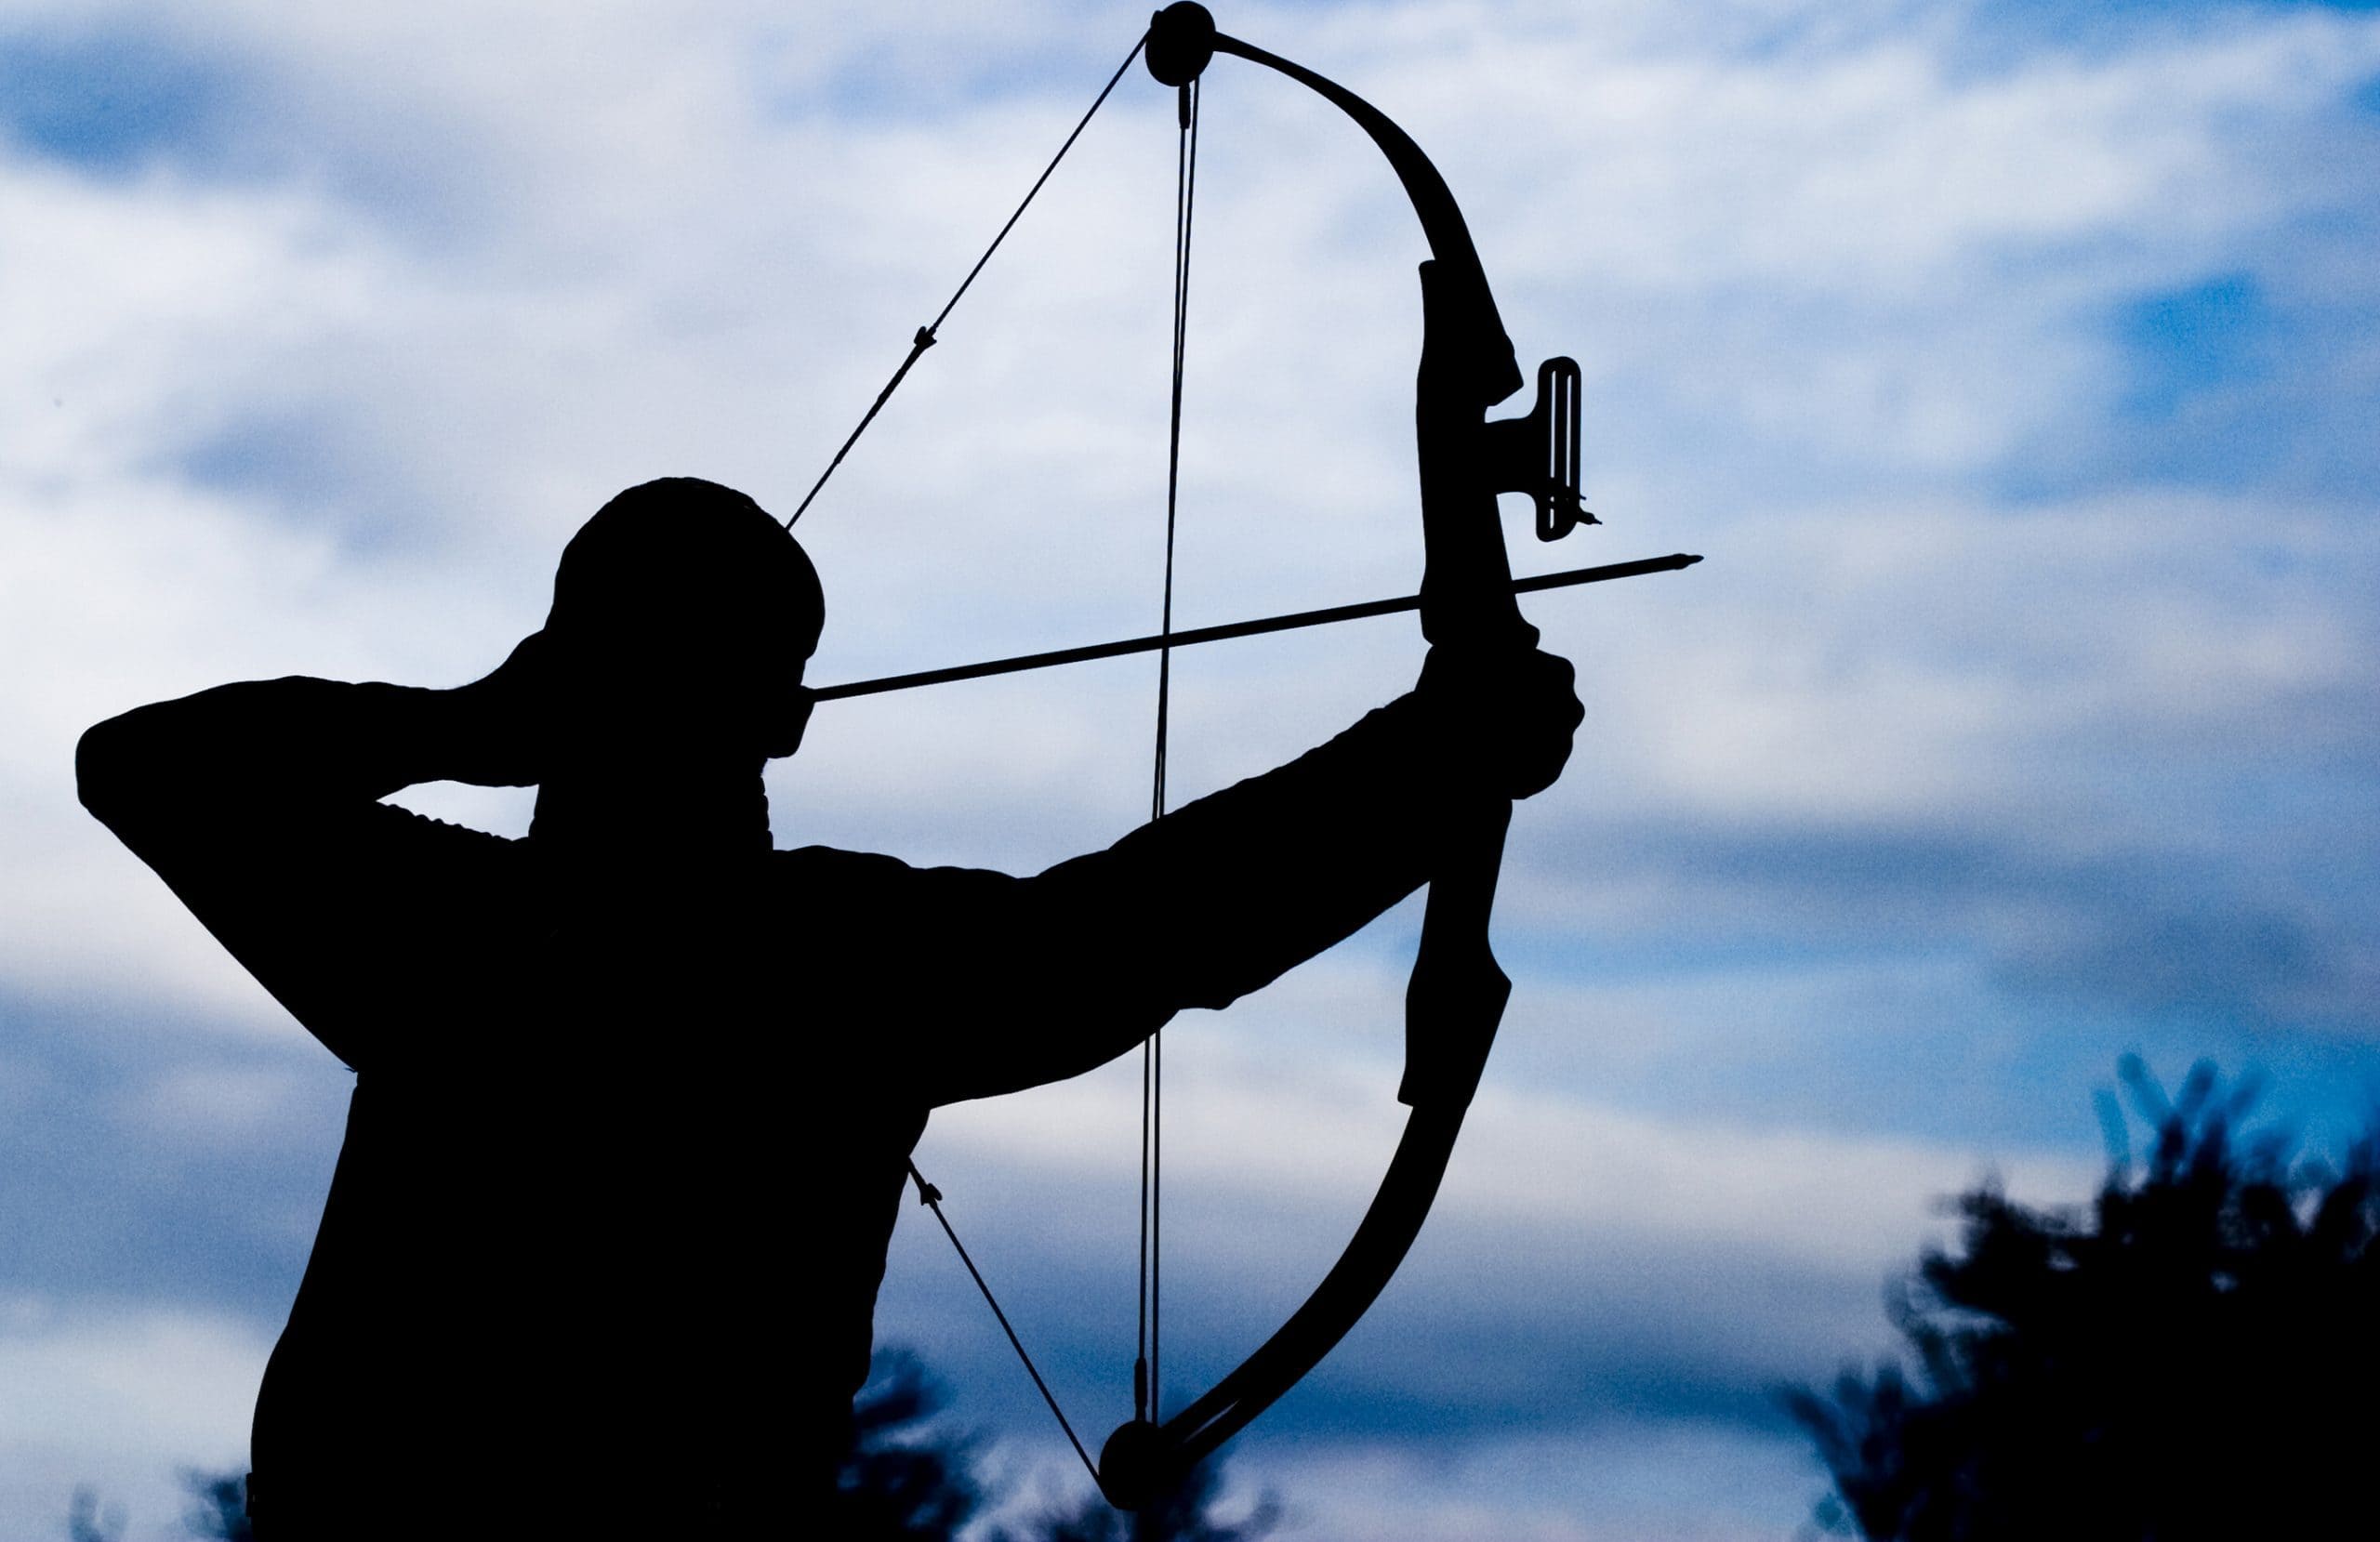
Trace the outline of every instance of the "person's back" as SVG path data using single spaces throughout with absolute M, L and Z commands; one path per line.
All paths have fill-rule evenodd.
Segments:
M 799 1486 L 794 1463 L 833 1444 L 867 1349 L 866 1328 L 908 1147 L 923 1122 L 924 1104 L 883 1084 L 884 1067 L 839 1063 L 840 1034 L 806 1034 L 801 1021 L 832 1019 L 871 970 L 846 951 L 830 969 L 804 970 L 800 939 L 780 934 L 788 856 L 754 854 L 655 901 L 577 881 L 557 887 L 535 843 L 458 841 L 431 866 L 492 929 L 486 953 L 430 948 L 410 961 L 404 992 L 424 1012 L 416 1041 L 362 1063 L 347 1140 L 306 1282 L 259 1398 L 253 1458 L 268 1535 L 282 1506 L 354 1513 L 357 1495 L 394 1505 L 404 1484 L 425 1486 L 439 1507 L 493 1519 L 693 1517 L 712 1503 L 756 1503 Z M 799 969 L 810 983 L 789 1010 L 785 983 Z M 425 910 L 445 910 L 452 895 L 421 894 Z
M 826 1037 L 797 1053 L 794 1021 L 844 988 L 788 989 L 800 950 L 783 854 L 771 852 L 760 767 L 800 737 L 800 674 L 824 614 L 814 574 L 790 539 L 749 500 L 707 483 L 674 480 L 630 491 L 596 516 L 565 555 L 549 624 L 487 681 L 447 692 L 293 679 L 233 686 L 126 714 L 87 733 L 79 757 L 84 797 L 295 1016 L 358 1072 L 347 1137 L 307 1274 L 258 1396 L 249 1502 L 266 1536 L 355 1535 L 438 1526 L 472 1535 L 527 1524 L 681 1519 L 786 1484 L 791 1454 L 830 1446 L 851 1363 L 866 1367 L 866 1326 L 891 1215 L 862 1219 L 842 1198 L 849 1168 L 897 1178 L 909 1135 L 851 1096 L 806 1100 L 790 1090 L 838 1080 Z M 439 778 L 541 787 L 532 837 L 514 842 L 443 824 L 378 801 L 399 786 Z M 781 1260 L 802 1255 L 840 1333 L 796 1319 Z

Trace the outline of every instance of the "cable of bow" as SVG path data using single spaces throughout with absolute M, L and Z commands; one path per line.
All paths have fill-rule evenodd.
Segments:
M 919 1204 L 930 1208 L 967 1270 L 1078 1457 L 1096 1483 L 1098 1470 L 981 1272 L 942 1209 L 942 1191 L 924 1178 L 913 1158 L 907 1162 L 907 1171 L 915 1186 Z
M 1145 46 L 1145 32 L 1111 76 L 933 321 L 918 330 L 906 355 L 785 524 L 791 530 L 926 349 L 935 343 L 938 331 Z M 1086 1470 L 1098 1482 L 1098 1470 L 982 1273 L 942 1208 L 942 1191 L 927 1180 L 912 1158 L 906 1166 L 921 1204 L 931 1209 Z M 1186 270 L 1186 215 L 1177 239 L 1173 406 L 1177 467 L 1181 383 L 1183 285 Z M 1168 557 L 1164 614 L 1166 629 L 1170 628 L 1173 477 L 1169 472 Z M 1165 713 L 1160 695 L 1155 797 L 1162 812 Z M 1144 1215 L 1148 1214 L 1150 1202 L 1144 1178 Z M 1186 148 L 1191 127 L 1185 121 L 1183 134 Z M 1144 1231 L 1144 1256 L 1148 1256 Z
M 919 328 L 912 339 L 911 349 L 784 525 L 790 531 L 925 351 L 936 342 L 938 331 L 1110 94 L 1146 45 L 1145 32 L 1104 85 L 1050 162 L 932 323 Z

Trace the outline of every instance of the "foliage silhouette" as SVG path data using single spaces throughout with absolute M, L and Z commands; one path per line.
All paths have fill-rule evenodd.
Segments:
M 2366 1511 L 2370 1393 L 2380 1381 L 2380 1259 L 2374 1137 L 2367 1133 L 2339 1171 L 2293 1160 L 2287 1135 L 2236 1133 L 2258 1089 L 2249 1081 L 2218 1097 L 2215 1071 L 2200 1062 L 2170 1102 L 2133 1056 L 2119 1068 L 2154 1140 L 2135 1177 L 2122 1114 L 2103 1097 L 2112 1170 L 2091 1206 L 2030 1210 L 1988 1182 L 1957 1201 L 1965 1224 L 1959 1252 L 1928 1252 L 1891 1309 L 1920 1368 L 1913 1377 L 1896 1363 L 1843 1376 L 1829 1397 L 1803 1388 L 1785 1394 L 1789 1409 L 1812 1436 L 1836 1486 L 1817 1515 L 1837 1533 L 1914 1542 L 1988 1542 L 2010 1537 L 2175 1538 L 2334 1534 L 2337 1519 Z
M 178 1476 L 189 1502 L 182 1518 L 183 1534 L 205 1542 L 253 1542 L 253 1530 L 245 1511 L 245 1475 L 239 1470 L 213 1471 L 186 1467 Z M 102 1506 L 95 1488 L 83 1484 L 74 1491 L 66 1524 L 70 1542 L 122 1542 L 128 1528 L 128 1515 L 122 1505 Z
M 1281 1520 L 1280 1501 L 1269 1490 L 1260 1496 L 1250 1513 L 1236 1522 L 1225 1522 L 1210 1512 L 1222 1488 L 1221 1460 L 1210 1460 L 1191 1469 L 1178 1489 L 1131 1513 L 1117 1510 L 1093 1494 L 1072 1507 L 1044 1512 L 1031 1532 L 995 1531 L 991 1542 L 1260 1542 L 1272 1534 Z
M 952 1539 L 968 1521 L 998 1499 L 974 1470 L 980 1440 L 939 1423 L 945 1394 L 913 1352 L 880 1351 L 869 1385 L 855 1406 L 855 1440 L 839 1472 L 837 1536 L 869 1542 Z M 1094 1492 L 1041 1515 L 1022 1531 L 1004 1525 L 991 1532 L 991 1542 L 1261 1542 L 1277 1524 L 1280 1505 L 1268 1492 L 1245 1519 L 1227 1523 L 1210 1512 L 1223 1486 L 1223 1463 L 1218 1458 L 1195 1467 L 1174 1494 L 1130 1515 L 1117 1511 Z
M 121 1542 L 126 1529 L 127 1518 L 122 1506 L 102 1506 L 96 1489 L 88 1485 L 80 1485 L 75 1489 L 71 1501 L 66 1529 L 71 1542 Z
M 941 1417 L 947 1402 L 943 1388 L 914 1352 L 891 1349 L 878 1354 L 868 1383 L 854 1406 L 854 1439 L 840 1463 L 832 1525 L 822 1532 L 847 1542 L 953 1542 L 964 1526 L 998 1498 L 975 1470 L 982 1441 L 971 1432 L 951 1428 Z M 1280 1507 L 1268 1493 L 1247 1518 L 1228 1524 L 1209 1513 L 1223 1482 L 1220 1461 L 1197 1467 L 1182 1493 L 1135 1517 L 1121 1515 L 1092 1494 L 1072 1508 L 1047 1513 L 1026 1530 L 997 1529 L 991 1542 L 1261 1542 L 1276 1526 Z M 208 1542 L 250 1542 L 254 1535 L 245 1513 L 244 1473 L 192 1470 L 180 1474 L 190 1503 L 182 1521 L 183 1534 Z M 102 1507 L 95 1489 L 77 1489 L 68 1521 L 69 1542 L 122 1542 L 126 1520 L 120 1507 Z
M 854 1437 L 840 1465 L 834 1502 L 838 1509 L 836 1535 L 865 1542 L 937 1542 L 951 1538 L 983 1505 L 987 1495 L 972 1469 L 978 1443 L 973 1436 L 939 1428 L 938 1418 L 945 1394 L 914 1354 L 900 1350 L 879 1352 L 874 1375 L 853 1405 Z
M 185 1468 L 180 1478 L 190 1502 L 184 1513 L 183 1527 L 190 1535 L 212 1542 L 253 1542 L 254 1532 L 246 1511 L 245 1474 L 236 1471 L 213 1472 Z

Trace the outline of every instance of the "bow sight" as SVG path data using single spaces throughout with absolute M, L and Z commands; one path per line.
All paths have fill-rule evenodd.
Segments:
M 1541 542 L 1560 539 L 1579 525 L 1602 522 L 1582 507 L 1580 480 L 1581 424 L 1580 368 L 1573 359 L 1560 355 L 1539 365 L 1536 404 L 1526 417 L 1488 422 L 1483 430 L 1493 491 L 1527 493 L 1536 504 L 1536 532 Z

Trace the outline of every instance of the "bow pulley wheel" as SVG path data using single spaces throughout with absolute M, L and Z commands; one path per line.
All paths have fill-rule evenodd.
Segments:
M 1210 63 L 1215 51 L 1216 25 L 1210 13 L 1196 0 L 1180 0 L 1153 15 L 1145 46 L 1145 61 L 1150 73 L 1163 85 L 1179 87 L 1196 80 Z
M 1179 1482 L 1180 1470 L 1168 1471 L 1169 1444 L 1159 1426 L 1145 1418 L 1136 1418 L 1118 1427 L 1101 1448 L 1096 1476 L 1104 1496 L 1118 1510 L 1138 1511 L 1160 1496 L 1160 1489 L 1168 1480 Z

